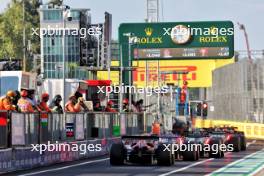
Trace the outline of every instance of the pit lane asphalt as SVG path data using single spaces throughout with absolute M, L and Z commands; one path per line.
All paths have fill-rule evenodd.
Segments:
M 150 176 L 154 175 L 161 176 L 173 175 L 182 176 L 200 176 L 209 174 L 216 170 L 225 166 L 255 152 L 263 149 L 264 145 L 264 141 L 257 141 L 251 144 L 246 151 L 230 153 L 225 153 L 225 158 L 221 159 L 213 159 L 203 158 L 196 162 L 175 161 L 174 166 L 162 167 L 154 165 L 147 165 L 145 166 L 132 164 L 121 166 L 111 166 L 109 162 L 109 158 L 107 157 L 85 160 L 63 164 L 59 164 L 52 166 L 39 168 L 26 171 L 22 171 L 10 173 L 5 175 L 22 175 L 27 176 L 31 175 L 38 176 L 133 176 L 131 175 L 140 176 Z M 236 176 L 236 173 L 232 173 L 232 175 Z M 239 170 L 238 168 L 237 174 L 239 174 Z

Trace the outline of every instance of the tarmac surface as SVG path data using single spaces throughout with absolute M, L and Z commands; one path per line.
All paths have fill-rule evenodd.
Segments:
M 217 176 L 215 175 L 228 176 L 230 175 L 235 176 L 247 176 L 254 175 L 261 176 L 262 173 L 264 173 L 264 141 L 248 141 L 248 148 L 246 151 L 236 152 L 231 152 L 225 153 L 225 157 L 220 159 L 201 158 L 199 161 L 193 162 L 180 161 L 175 161 L 175 164 L 173 166 L 169 166 L 145 165 L 129 164 L 122 166 L 111 166 L 109 162 L 109 157 L 107 156 L 100 158 L 96 158 L 74 162 L 58 164 L 52 166 L 33 169 L 31 170 L 15 172 L 7 174 L 5 175 L 22 175 L 27 176 L 31 175 L 38 176 L 104 176 L 164 176 L 172 175 L 183 176 L 200 176 L 204 175 Z

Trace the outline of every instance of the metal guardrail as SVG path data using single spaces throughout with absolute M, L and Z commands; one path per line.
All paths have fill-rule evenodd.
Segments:
M 155 115 L 147 113 L 118 113 L 98 112 L 76 113 L 56 114 L 58 113 L 32 113 L 0 112 L 3 117 L 2 119 L 10 119 L 9 123 L 0 123 L 3 124 L 0 128 L 0 148 L 6 148 L 16 146 L 31 146 L 31 144 L 37 144 L 50 142 L 51 143 L 60 142 L 79 141 L 93 139 L 101 139 L 113 137 L 127 134 L 130 135 L 140 134 L 150 132 L 152 124 L 155 118 Z

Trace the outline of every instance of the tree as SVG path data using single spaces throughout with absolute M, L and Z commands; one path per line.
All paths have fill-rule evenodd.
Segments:
M 32 33 L 32 28 L 39 28 L 39 15 L 37 10 L 41 4 L 39 0 L 24 0 L 25 6 L 25 22 L 23 19 L 23 0 L 12 0 L 8 7 L 4 12 L 5 13 L 0 14 L 0 39 L 1 43 L 0 48 L 0 59 L 4 58 L 8 58 L 13 59 L 11 58 L 23 59 L 23 30 L 25 27 L 26 35 L 26 47 L 30 39 L 31 47 L 31 51 L 27 51 L 27 59 L 30 55 L 29 52 L 36 54 L 40 53 L 40 40 L 38 36 L 31 35 Z
M 23 24 L 23 20 L 20 12 L 22 12 L 22 6 L 17 1 L 13 0 L 9 6 L 8 10 L 5 11 L 5 13 L 1 15 L 0 26 L 0 34 L 2 42 L 0 53 L 0 58 L 21 58 L 23 51 L 23 36 L 20 34 L 23 34 L 23 25 L 27 24 Z

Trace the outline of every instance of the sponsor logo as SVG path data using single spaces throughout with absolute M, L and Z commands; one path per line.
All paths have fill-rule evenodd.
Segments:
M 170 82 L 174 82 L 180 80 L 193 80 L 193 81 L 197 80 L 197 67 L 195 66 L 161 66 L 160 69 L 160 71 L 167 71 L 172 70 L 170 71 L 188 72 L 188 74 L 161 74 L 160 76 L 160 80 L 163 81 Z M 133 72 L 133 81 L 136 82 L 140 82 L 145 81 L 146 75 L 145 71 L 145 67 L 139 67 L 134 71 Z M 158 75 L 157 70 L 152 70 L 150 69 L 148 73 L 148 79 L 150 82 L 153 81 L 157 81 L 158 79 Z

